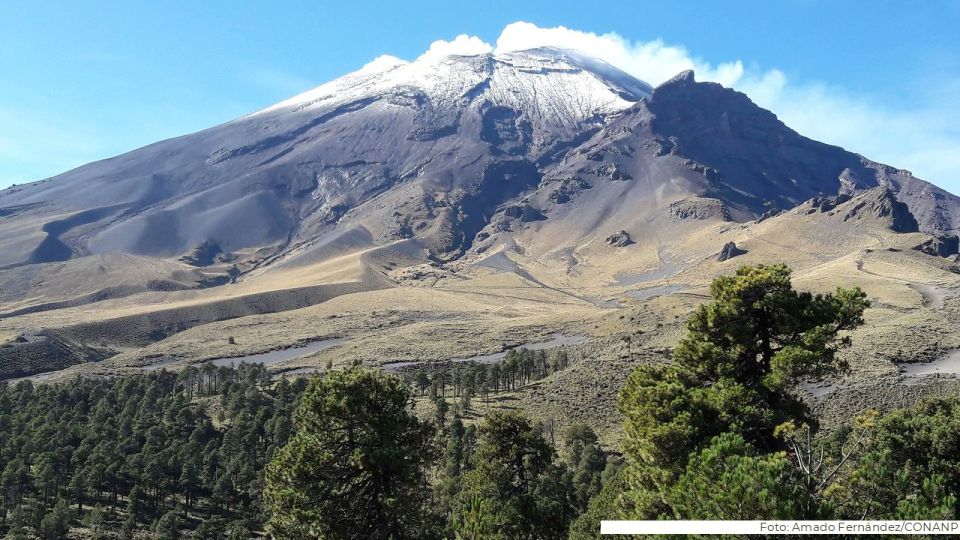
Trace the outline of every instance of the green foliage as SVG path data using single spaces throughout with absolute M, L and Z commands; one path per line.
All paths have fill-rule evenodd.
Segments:
M 901 498 L 897 503 L 897 508 L 893 519 L 908 520 L 935 520 L 956 519 L 958 498 L 955 494 L 948 492 L 945 486 L 945 478 L 940 475 L 934 475 L 928 478 L 924 478 L 917 492 Z
M 684 472 L 666 494 L 667 503 L 678 519 L 693 517 L 699 519 L 724 520 L 785 519 L 813 519 L 816 514 L 814 501 L 802 486 L 798 472 L 784 452 L 760 454 L 738 434 L 726 433 L 713 439 L 710 445 L 691 456 Z
M 438 467 L 437 479 L 435 483 L 435 495 L 434 499 L 436 510 L 443 517 L 453 509 L 455 498 L 460 489 L 463 474 L 470 469 L 470 461 L 476 442 L 476 426 L 465 427 L 460 417 L 454 417 L 449 426 L 441 443 L 444 447 L 442 459 Z
M 756 455 L 785 449 L 784 441 L 777 436 L 777 426 L 789 422 L 812 423 L 807 410 L 791 391 L 804 377 L 820 377 L 848 369 L 836 353 L 850 342 L 844 332 L 863 324 L 862 311 L 869 305 L 860 289 L 838 289 L 834 294 L 818 295 L 793 290 L 786 265 L 742 267 L 734 275 L 716 278 L 711 286 L 712 301 L 700 306 L 687 322 L 688 331 L 675 350 L 671 366 L 644 366 L 632 372 L 620 394 L 619 408 L 624 415 L 632 516 L 652 518 L 662 514 L 690 517 L 720 515 L 728 511 L 724 501 L 695 498 L 697 482 L 735 481 L 759 490 L 786 472 L 787 459 L 784 454 Z M 773 513 L 809 506 L 809 502 L 777 492 L 751 506 L 750 511 Z M 718 462 L 737 468 L 727 472 L 738 477 L 718 476 Z M 722 435 L 726 433 L 735 433 L 742 446 Z M 676 492 L 680 484 L 695 491 Z
M 181 537 L 180 530 L 180 519 L 177 510 L 170 510 L 158 519 L 153 528 L 154 533 L 158 540 L 176 540 Z
M 954 519 L 958 514 L 957 494 L 960 494 L 960 400 L 952 398 L 926 401 L 910 408 L 894 411 L 878 421 L 869 444 L 871 450 L 859 459 L 845 481 L 838 484 L 831 493 L 841 516 L 878 519 Z
M 130 538 L 179 506 L 184 509 L 180 519 L 181 537 L 204 521 L 222 516 L 229 522 L 239 513 L 247 514 L 259 529 L 259 502 L 263 468 L 277 444 L 285 444 L 289 430 L 289 417 L 304 384 L 282 382 L 272 389 L 263 386 L 263 366 L 244 366 L 237 370 L 208 366 L 186 369 L 177 374 L 164 372 L 113 379 L 78 379 L 62 384 L 33 385 L 24 381 L 13 386 L 0 383 L 0 513 L 8 517 L 2 525 L 12 537 L 32 528 L 38 535 L 61 538 L 62 525 L 78 520 L 88 524 L 95 537 L 105 537 L 110 531 Z M 223 414 L 223 423 L 215 427 L 206 407 L 214 407 Z
M 89 526 L 94 537 L 142 538 L 149 524 L 156 538 L 246 539 L 268 533 L 277 538 L 597 539 L 601 519 L 751 519 L 953 519 L 960 508 L 960 398 L 935 400 L 881 417 L 871 412 L 824 436 L 794 393 L 798 381 L 845 370 L 838 351 L 849 343 L 845 332 L 862 324 L 866 298 L 857 288 L 818 296 L 793 291 L 786 266 L 758 266 L 713 282 L 713 301 L 696 310 L 669 366 L 645 366 L 630 374 L 618 404 L 625 417 L 625 464 L 607 458 L 594 432 L 584 424 L 566 427 L 559 453 L 553 448 L 553 425 L 534 424 L 516 412 L 492 412 L 478 425 L 465 425 L 461 414 L 496 395 L 566 367 L 566 356 L 516 349 L 497 365 L 466 364 L 409 378 L 410 387 L 397 377 L 360 369 L 332 372 L 309 383 L 272 382 L 262 365 L 232 370 L 212 366 L 112 380 L 77 380 L 68 385 L 0 384 L 0 520 L 8 538 L 62 538 L 75 519 Z M 412 389 L 436 403 L 424 421 L 412 414 Z
M 453 525 L 454 536 L 455 540 L 483 540 L 489 537 L 492 526 L 490 515 L 488 514 L 486 501 L 476 494 L 455 518 Z
M 724 378 L 735 378 L 751 389 L 785 390 L 799 378 L 807 376 L 817 377 L 843 370 L 847 366 L 834 355 L 839 346 L 848 344 L 848 339 L 838 335 L 840 331 L 855 328 L 863 323 L 862 312 L 869 305 L 860 289 L 839 289 L 833 295 L 815 295 L 794 290 L 790 282 L 790 270 L 784 265 L 764 266 L 740 267 L 734 276 L 719 276 L 711 285 L 712 302 L 700 306 L 688 322 L 688 334 L 681 342 L 674 356 L 675 361 L 698 377 L 713 381 Z
M 602 476 L 607 464 L 607 457 L 600 447 L 598 437 L 590 427 L 584 424 L 573 424 L 566 429 L 563 440 L 563 445 L 572 474 L 572 485 L 573 489 L 572 498 L 576 513 L 583 513 L 587 508 L 590 499 L 598 494 L 601 488 Z
M 70 516 L 66 501 L 59 500 L 55 506 L 41 519 L 38 532 L 41 539 L 46 540 L 58 540 L 65 537 L 69 529 Z
M 439 428 L 443 428 L 446 423 L 446 418 L 449 411 L 449 405 L 445 399 L 434 397 L 433 399 L 436 409 L 434 423 Z
M 433 427 L 412 415 L 410 391 L 400 379 L 379 372 L 352 369 L 332 373 L 314 380 L 305 393 L 295 416 L 296 432 L 288 444 L 279 451 L 267 469 L 265 500 L 270 516 L 268 529 L 276 538 L 375 539 L 420 538 L 425 524 L 426 468 L 434 454 L 432 443 Z
M 586 511 L 576 518 L 571 525 L 569 536 L 570 540 L 600 540 L 600 523 L 604 520 L 611 520 L 624 519 L 624 509 L 627 505 L 625 495 L 629 490 L 625 469 L 620 462 L 611 461 L 605 469 L 601 479 L 601 489 L 589 502 Z
M 491 395 L 512 390 L 534 381 L 540 380 L 569 366 L 570 360 L 566 351 L 562 349 L 550 354 L 543 350 L 534 351 L 523 348 L 509 350 L 502 362 L 490 364 L 475 362 L 457 362 L 450 366 L 433 366 L 404 374 L 410 387 L 416 387 L 420 395 L 429 394 L 432 401 L 438 397 L 446 397 L 449 384 L 454 397 L 461 398 L 460 408 L 465 411 L 470 409 L 472 398 L 479 396 L 486 402 Z
M 858 417 L 848 427 L 824 437 L 816 433 L 815 422 L 792 391 L 801 380 L 841 372 L 848 367 L 836 354 L 850 342 L 845 332 L 862 324 L 867 301 L 859 289 L 840 289 L 828 296 L 793 291 L 789 271 L 784 265 L 739 268 L 735 276 L 716 278 L 711 287 L 713 300 L 699 308 L 689 320 L 687 333 L 675 351 L 673 365 L 643 367 L 631 374 L 621 394 L 620 407 L 626 418 L 627 496 L 616 500 L 603 489 L 596 505 L 611 503 L 622 516 L 641 518 L 730 519 L 811 519 L 836 517 L 844 519 L 943 519 L 957 516 L 960 477 L 960 400 L 929 401 L 912 409 L 896 411 L 877 421 L 875 412 Z M 580 538 L 588 538 L 592 530 L 578 521 L 573 528 Z
M 479 429 L 478 443 L 471 460 L 471 469 L 463 475 L 462 485 L 454 510 L 455 523 L 469 523 L 479 500 L 484 508 L 484 525 L 488 532 L 486 538 L 494 539 L 535 538 L 557 538 L 565 535 L 572 516 L 571 488 L 563 468 L 554 463 L 554 450 L 528 420 L 516 413 L 498 411 L 488 415 Z
M 214 516 L 204 520 L 197 528 L 194 535 L 197 539 L 210 540 L 225 538 L 228 525 L 226 520 L 218 516 Z
M 98 505 L 83 517 L 82 524 L 93 532 L 94 537 L 103 536 L 107 514 L 103 507 Z
M 790 393 L 792 388 L 802 377 L 818 377 L 847 369 L 835 353 L 850 341 L 841 333 L 862 324 L 862 312 L 868 305 L 863 291 L 839 289 L 833 295 L 815 295 L 795 291 L 790 284 L 790 270 L 782 265 L 739 268 L 735 275 L 717 278 L 711 285 L 712 301 L 700 307 L 688 321 L 688 332 L 673 353 L 674 364 L 666 367 L 648 366 L 633 371 L 622 391 L 619 406 L 626 418 L 626 450 L 637 466 L 636 480 L 661 487 L 676 480 L 690 453 L 703 447 L 714 437 L 729 430 L 741 434 L 747 442 L 762 450 L 776 450 L 781 444 L 774 436 L 774 427 L 789 420 L 809 420 L 805 407 Z
M 37 537 L 44 526 L 55 537 L 59 515 L 88 526 L 94 538 L 114 537 L 129 538 L 143 537 L 149 527 L 153 536 L 221 539 L 254 537 L 262 534 L 266 509 L 261 492 L 265 481 L 264 466 L 289 440 L 294 431 L 293 412 L 307 381 L 268 383 L 262 366 L 242 366 L 238 371 L 206 365 L 176 373 L 163 372 L 112 380 L 79 380 L 63 385 L 0 384 L 0 508 L 6 516 L 2 526 L 9 537 Z M 399 467 L 431 468 L 432 487 L 422 477 L 392 505 L 416 531 L 404 534 L 420 537 L 453 536 L 455 524 L 447 519 L 459 498 L 463 479 L 474 467 L 478 435 L 475 425 L 467 426 L 438 401 L 437 421 L 443 423 L 437 436 L 419 420 L 426 446 L 412 453 L 421 463 Z M 415 433 L 390 411 L 391 392 L 380 387 L 362 408 L 344 405 L 348 400 L 328 402 L 311 412 L 315 420 L 321 416 L 341 427 L 385 426 L 404 434 Z M 530 469 L 531 498 L 544 513 L 572 512 L 576 498 L 569 485 L 578 478 L 574 462 L 568 470 L 547 446 L 550 464 Z M 581 464 L 594 464 L 599 460 L 593 434 L 584 432 Z M 345 492 L 342 506 L 365 518 L 368 511 L 354 504 L 354 494 Z M 383 451 L 375 460 L 395 463 L 399 457 Z M 350 458 L 364 467 L 370 467 L 363 451 Z M 458 384 L 460 393 L 470 386 L 462 370 Z M 443 449 L 441 461 L 432 462 L 434 446 Z M 485 514 L 475 512 L 465 523 L 474 523 Z M 69 512 L 53 515 L 52 510 L 68 506 Z M 595 488 L 589 473 L 579 477 Z M 433 523 L 425 524 L 422 516 L 429 513 Z M 386 389 L 400 385 L 393 379 Z M 349 377 L 340 371 L 331 377 Z
M 912 408 L 897 410 L 878 421 L 873 443 L 879 448 L 890 448 L 894 453 L 895 467 L 901 467 L 911 462 L 923 474 L 936 474 L 942 476 L 946 486 L 952 493 L 960 493 L 960 400 L 954 398 L 925 401 Z

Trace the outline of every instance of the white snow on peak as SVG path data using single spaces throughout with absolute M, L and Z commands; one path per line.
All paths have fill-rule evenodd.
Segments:
M 410 63 L 390 55 L 381 55 L 357 70 L 334 80 L 275 104 L 250 116 L 283 109 L 301 109 L 306 105 L 323 102 L 334 96 L 350 94 L 354 89 L 369 86 L 370 81 L 374 81 L 383 74 L 409 64 Z
M 572 125 L 600 114 L 615 112 L 626 108 L 651 93 L 651 86 L 602 61 L 576 52 L 552 48 L 538 48 L 525 51 L 463 55 L 439 55 L 425 54 L 413 62 L 408 63 L 394 57 L 380 57 L 361 69 L 256 113 L 320 110 L 366 98 L 378 99 L 414 93 L 424 95 L 434 110 L 441 115 L 461 110 L 472 102 L 482 100 L 521 111 L 532 117 L 567 125 Z

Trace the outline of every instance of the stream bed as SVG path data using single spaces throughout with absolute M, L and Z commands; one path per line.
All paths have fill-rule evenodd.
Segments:
M 275 350 L 257 354 L 234 357 L 222 358 L 211 360 L 210 363 L 219 367 L 229 367 L 241 364 L 252 364 L 259 363 L 267 366 L 281 362 L 305 356 L 339 345 L 345 341 L 342 337 L 313 341 L 301 346 Z
M 952 350 L 943 356 L 931 362 L 919 363 L 911 363 L 897 364 L 902 376 L 908 379 L 915 379 L 932 376 L 944 376 L 953 377 L 960 376 L 960 350 Z M 920 381 L 906 381 L 906 384 L 915 384 Z

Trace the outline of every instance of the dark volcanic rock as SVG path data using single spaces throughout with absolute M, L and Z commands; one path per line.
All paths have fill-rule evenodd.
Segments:
M 189 265 L 200 267 L 208 266 L 214 263 L 216 259 L 223 251 L 218 243 L 207 240 L 203 242 L 186 255 L 179 259 Z
M 907 205 L 897 200 L 891 191 L 887 189 L 876 189 L 859 196 L 857 201 L 852 202 L 853 206 L 844 217 L 844 221 L 859 219 L 870 217 L 890 220 L 889 227 L 893 231 L 902 233 L 919 232 L 919 226 L 917 221 L 910 211 Z
M 824 213 L 832 210 L 839 205 L 851 200 L 851 196 L 847 194 L 842 194 L 835 197 L 816 197 L 810 201 L 811 209 L 807 212 L 808 214 L 818 212 Z
M 589 189 L 591 186 L 581 178 L 577 176 L 573 176 L 560 181 L 560 185 L 548 196 L 549 200 L 558 204 L 563 204 L 568 202 L 577 194 L 584 190 Z
M 756 221 L 759 223 L 783 213 L 783 210 L 778 209 L 774 208 L 767 211 L 760 215 Z
M 737 256 L 747 253 L 748 252 L 737 247 L 735 243 L 731 241 L 725 244 L 718 256 L 717 260 L 721 262 L 725 261 Z
M 681 72 L 672 78 L 656 87 L 655 91 L 659 91 L 661 88 L 674 87 L 688 87 L 696 84 L 695 75 L 694 70 L 687 69 Z
M 666 191 L 673 200 L 716 200 L 716 208 L 701 204 L 671 208 L 674 218 L 754 220 L 771 207 L 789 209 L 820 194 L 851 193 L 880 186 L 889 188 L 916 219 L 895 220 L 896 229 L 910 230 L 914 221 L 926 232 L 941 234 L 960 230 L 960 198 L 896 169 L 799 135 L 743 94 L 717 84 L 697 82 L 692 72 L 684 72 L 655 89 L 606 63 L 570 51 L 542 48 L 519 52 L 453 56 L 355 73 L 268 109 L 199 132 L 159 142 L 116 157 L 92 163 L 47 180 L 0 191 L 0 269 L 93 255 L 121 253 L 163 258 L 184 256 L 199 266 L 212 259 L 203 243 L 214 239 L 224 253 L 266 249 L 270 262 L 311 257 L 332 245 L 325 240 L 366 232 L 365 245 L 378 245 L 404 237 L 418 241 L 436 258 L 453 259 L 467 252 L 476 234 L 501 218 L 505 207 L 523 222 L 544 219 L 540 209 L 565 204 L 572 210 L 617 189 L 622 195 L 610 199 L 609 212 L 642 208 L 644 212 L 662 210 L 647 203 Z M 574 231 L 570 238 L 590 237 L 592 231 Z
M 527 222 L 543 220 L 547 218 L 540 211 L 527 204 L 519 205 L 508 206 L 504 211 L 504 215 L 510 218 L 519 218 L 521 222 Z
M 634 243 L 631 238 L 629 234 L 623 230 L 614 233 L 607 237 L 606 241 L 608 245 L 616 247 L 624 247 Z
M 933 256 L 946 257 L 960 253 L 960 237 L 953 235 L 945 235 L 943 236 L 935 236 L 914 247 L 913 249 Z
M 723 200 L 729 207 L 744 206 L 757 215 L 766 211 L 766 204 L 788 209 L 821 194 L 849 192 L 882 186 L 894 191 L 898 200 L 907 204 L 922 230 L 929 232 L 956 231 L 960 226 L 960 198 L 916 178 L 910 172 L 880 164 L 843 149 L 806 138 L 786 126 L 772 113 L 757 106 L 744 94 L 713 83 L 697 83 L 691 73 L 685 72 L 656 88 L 651 98 L 641 104 L 650 112 L 652 135 L 658 140 L 679 141 L 671 152 L 717 171 L 718 179 L 712 181 L 705 195 Z
M 716 218 L 726 221 L 732 220 L 729 212 L 720 200 L 712 199 L 685 199 L 671 203 L 669 209 L 670 215 L 678 219 L 685 220 L 704 220 L 712 218 Z

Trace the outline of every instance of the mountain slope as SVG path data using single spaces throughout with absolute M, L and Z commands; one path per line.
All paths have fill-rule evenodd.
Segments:
M 418 209 L 432 215 L 435 208 L 487 190 L 474 212 L 481 212 L 492 195 L 494 204 L 538 181 L 532 160 L 601 123 L 604 114 L 621 109 L 648 94 L 650 87 L 598 62 L 556 50 L 502 56 L 448 57 L 353 74 L 285 104 L 198 133 L 159 143 L 117 157 L 88 165 L 46 181 L 6 190 L 0 194 L 3 240 L 0 266 L 53 261 L 94 253 L 123 252 L 164 257 L 182 254 L 206 241 L 214 241 L 228 252 L 264 246 L 282 247 L 310 241 L 333 229 L 343 214 L 399 184 L 418 184 L 420 191 L 448 194 L 451 200 L 419 202 Z M 379 215 L 380 236 L 396 236 L 405 223 Z M 456 240 L 441 238 L 437 249 L 456 248 Z
M 616 185 L 606 194 L 635 215 L 658 203 L 693 195 L 721 200 L 735 220 L 750 219 L 770 208 L 789 208 L 810 197 L 885 185 L 908 204 L 926 231 L 955 230 L 959 205 L 957 198 L 902 172 L 800 136 L 739 93 L 708 83 L 696 83 L 688 72 L 652 91 L 649 86 L 602 62 L 567 51 L 538 49 L 521 53 L 427 58 L 411 63 L 380 63 L 254 114 L 202 132 L 162 142 L 46 180 L 0 192 L 0 268 L 64 260 L 90 254 L 126 253 L 156 257 L 179 257 L 210 243 L 236 264 L 235 274 L 298 257 L 320 246 L 324 256 L 337 251 L 341 235 L 369 237 L 369 245 L 413 237 L 437 259 L 455 258 L 473 244 L 474 236 L 506 211 L 526 221 L 565 213 L 559 207 L 574 195 L 602 184 Z M 599 223 L 577 223 L 573 235 L 593 234 Z M 530 196 L 516 208 L 506 203 Z
M 505 302 L 526 301 L 591 313 L 690 287 L 729 263 L 716 261 L 722 249 L 737 260 L 788 260 L 800 265 L 831 264 L 891 233 L 886 225 L 849 228 L 843 249 L 831 245 L 822 228 L 833 219 L 818 211 L 758 245 L 747 233 L 760 218 L 818 200 L 817 209 L 837 205 L 824 196 L 884 194 L 863 203 L 863 215 L 897 216 L 902 229 L 940 234 L 958 229 L 960 199 L 904 172 L 801 136 L 740 93 L 683 73 L 655 89 L 606 64 L 569 51 L 537 49 L 516 53 L 422 58 L 412 63 L 382 61 L 272 107 L 207 130 L 158 143 L 39 182 L 0 191 L 0 335 L 7 339 L 42 331 L 46 339 L 29 343 L 56 344 L 63 365 L 108 354 L 130 355 L 147 343 L 161 347 L 179 333 L 227 319 L 300 309 L 335 298 L 395 287 L 454 287 L 454 293 L 490 301 L 477 310 L 513 317 Z M 792 237 L 824 239 L 797 260 Z M 918 245 L 926 239 L 903 236 Z

